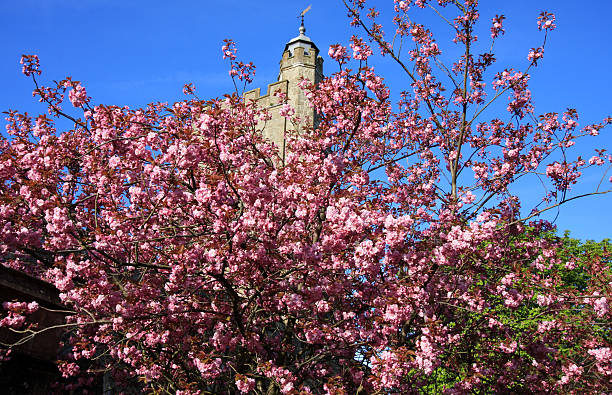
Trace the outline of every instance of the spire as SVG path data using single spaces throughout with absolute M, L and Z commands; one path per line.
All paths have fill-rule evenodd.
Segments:
M 308 53 L 310 49 L 314 49 L 315 53 L 315 58 L 318 54 L 319 50 L 311 39 L 305 35 L 306 29 L 304 25 L 304 15 L 310 10 L 311 6 L 309 6 L 300 14 L 299 18 L 301 18 L 301 24 L 299 28 L 299 35 L 295 37 L 288 42 L 285 47 L 285 51 L 289 51 L 292 57 L 295 48 L 300 47 L 304 48 L 304 52 Z

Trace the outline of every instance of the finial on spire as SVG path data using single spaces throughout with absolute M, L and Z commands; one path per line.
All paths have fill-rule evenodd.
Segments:
M 314 42 L 310 38 L 305 35 L 306 29 L 304 25 L 304 15 L 311 9 L 310 5 L 300 13 L 297 18 L 301 19 L 301 24 L 299 28 L 299 35 L 293 38 L 286 44 L 284 52 L 289 51 L 291 56 L 293 56 L 294 50 L 299 47 L 304 49 L 304 54 L 309 54 L 311 49 L 314 49 L 315 59 L 319 51 Z
M 299 17 L 300 19 L 301 17 L 301 24 L 299 30 L 301 34 L 303 34 L 305 33 L 304 20 L 304 15 L 311 9 L 311 5 L 310 4 L 307 8 L 302 11 Z

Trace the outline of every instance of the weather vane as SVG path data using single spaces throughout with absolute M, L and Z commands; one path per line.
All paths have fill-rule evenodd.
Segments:
M 304 15 L 311 9 L 311 5 L 310 5 L 305 9 L 304 9 L 298 17 L 299 18 L 301 18 L 301 24 L 303 27 L 304 23 Z

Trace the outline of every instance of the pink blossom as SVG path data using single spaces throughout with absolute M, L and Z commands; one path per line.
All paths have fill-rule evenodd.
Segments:
M 555 20 L 555 16 L 554 14 L 543 11 L 538 18 L 538 22 L 537 20 L 539 30 L 554 30 L 556 27 L 555 23 L 554 25 Z
M 607 314 L 608 314 L 610 310 L 608 301 L 606 297 L 602 297 L 594 300 L 593 304 L 593 308 L 596 313 L 599 317 L 603 317 Z
M 255 385 L 255 380 L 251 378 L 243 376 L 237 375 L 235 383 L 238 389 L 241 393 L 248 393 L 254 389 Z
M 503 27 L 503 22 L 506 16 L 502 15 L 497 15 L 493 18 L 492 22 L 491 33 L 491 37 L 494 39 L 498 37 L 500 35 L 504 35 L 505 31 Z
M 602 392 L 611 377 L 609 337 L 604 329 L 610 315 L 608 253 L 584 254 L 554 238 L 555 226 L 543 217 L 588 189 L 582 173 L 612 161 L 594 138 L 612 119 L 579 128 L 576 110 L 540 114 L 533 101 L 528 70 L 542 57 L 547 32 L 523 69 L 498 68 L 491 44 L 478 41 L 478 1 L 437 2 L 435 8 L 450 19 L 455 35 L 447 40 L 404 13 L 413 5 L 427 11 L 428 1 L 395 1 L 390 18 L 378 18 L 378 9 L 367 10 L 362 0 L 347 2 L 353 25 L 365 27 L 368 37 L 354 37 L 345 45 L 332 45 L 327 53 L 338 63 L 327 77 L 277 83 L 267 99 L 247 101 L 240 91 L 252 80 L 256 67 L 238 59 L 235 42 L 226 39 L 221 49 L 237 92 L 208 101 L 193 97 L 171 104 L 156 103 L 140 108 L 108 105 L 92 106 L 81 83 L 68 78 L 47 86 L 36 79 L 36 95 L 47 107 L 47 114 L 36 117 L 8 110 L 0 154 L 0 250 L 5 265 L 53 284 L 66 311 L 63 374 L 69 376 L 108 371 L 119 388 L 125 381 L 144 391 L 195 394 L 204 390 L 248 393 L 273 388 L 284 393 L 388 393 L 409 394 L 443 388 L 447 393 L 496 392 L 519 385 L 522 392 Z M 1 326 L 29 331 L 46 330 L 33 301 L 9 301 L 0 317 Z M 373 45 L 405 74 L 407 83 L 396 93 L 374 65 Z M 286 123 L 281 147 L 269 140 L 269 126 Z M 36 57 L 23 57 L 24 73 L 37 78 L 40 71 Z M 504 34 L 504 16 L 497 15 L 490 26 L 493 40 Z M 578 139 L 592 139 L 596 151 L 582 159 Z M 544 13 L 538 24 L 545 32 L 554 28 L 554 16 Z M 523 180 L 531 178 L 544 188 L 525 191 Z M 460 50 L 439 55 L 453 39 Z M 495 115 L 489 110 L 506 107 L 510 114 Z M 61 108 L 66 93 L 75 108 Z
M 40 64 L 39 59 L 37 55 L 22 55 L 20 62 L 23 65 L 22 69 L 22 73 L 27 76 L 31 76 L 32 74 L 41 75 Z
M 529 60 L 535 65 L 539 59 L 543 58 L 544 54 L 544 50 L 541 46 L 540 48 L 532 48 L 529 53 L 527 57 L 528 61 Z
M 280 115 L 287 118 L 291 117 L 295 114 L 295 110 L 294 109 L 291 105 L 287 104 L 284 104 L 279 111 L 279 115 Z
M 87 95 L 85 88 L 81 84 L 77 83 L 69 93 L 69 98 L 74 107 L 81 107 L 91 99 Z
M 333 59 L 338 61 L 342 63 L 346 61 L 346 48 L 338 44 L 334 45 L 331 45 L 328 51 L 328 55 Z

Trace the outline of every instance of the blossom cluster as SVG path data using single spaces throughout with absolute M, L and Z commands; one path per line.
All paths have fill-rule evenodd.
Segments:
M 298 84 L 317 116 L 315 124 L 296 116 L 295 105 L 280 94 L 279 116 L 291 119 L 284 152 L 263 137 L 259 121 L 271 119 L 268 111 L 244 100 L 239 92 L 207 102 L 194 98 L 169 105 L 156 103 L 140 108 L 92 104 L 83 85 L 68 78 L 48 87 L 38 84 L 38 58 L 24 57 L 24 70 L 38 85 L 36 94 L 47 105 L 49 115 L 7 114 L 7 136 L 0 139 L 0 251 L 5 265 L 27 272 L 55 285 L 67 310 L 65 354 L 58 366 L 71 391 L 90 384 L 98 372 L 108 372 L 119 391 L 136 385 L 141 391 L 181 393 L 413 393 L 437 391 L 449 393 L 600 393 L 609 390 L 612 286 L 608 251 L 595 254 L 569 249 L 553 234 L 555 227 L 539 215 L 566 202 L 587 168 L 608 165 L 612 159 L 602 147 L 588 160 L 572 156 L 578 139 L 593 139 L 612 119 L 580 127 L 576 110 L 538 115 L 529 90 L 529 68 L 502 70 L 489 82 L 495 59 L 488 44 L 481 48 L 475 34 L 479 18 L 478 1 L 395 1 L 395 31 L 414 44 L 403 53 L 386 40 L 375 9 L 362 16 L 366 0 L 346 1 L 352 22 L 367 30 L 370 40 L 354 37 L 347 46 L 332 45 L 328 53 L 340 70 L 319 82 L 304 80 Z M 447 43 L 464 49 L 456 61 L 437 74 L 445 45 L 430 30 L 406 17 L 412 6 L 456 8 L 457 16 L 449 19 L 457 32 Z M 375 47 L 398 62 L 410 82 L 394 106 L 390 89 L 372 65 Z M 228 39 L 221 48 L 235 82 L 250 82 L 255 68 L 238 60 L 235 43 Z M 513 192 L 516 181 L 531 176 L 546 186 L 540 203 L 532 208 Z M 8 302 L 0 324 L 17 328 L 39 307 L 35 303 Z M 494 100 L 506 100 L 508 112 L 486 120 L 483 112 Z M 503 16 L 495 16 L 491 32 L 494 40 L 503 34 Z M 554 29 L 554 16 L 544 13 L 539 23 L 547 31 Z M 67 90 L 74 108 L 64 111 L 59 107 Z M 544 44 L 530 54 L 530 65 L 541 59 Z M 74 128 L 60 131 L 61 117 L 69 117 Z

